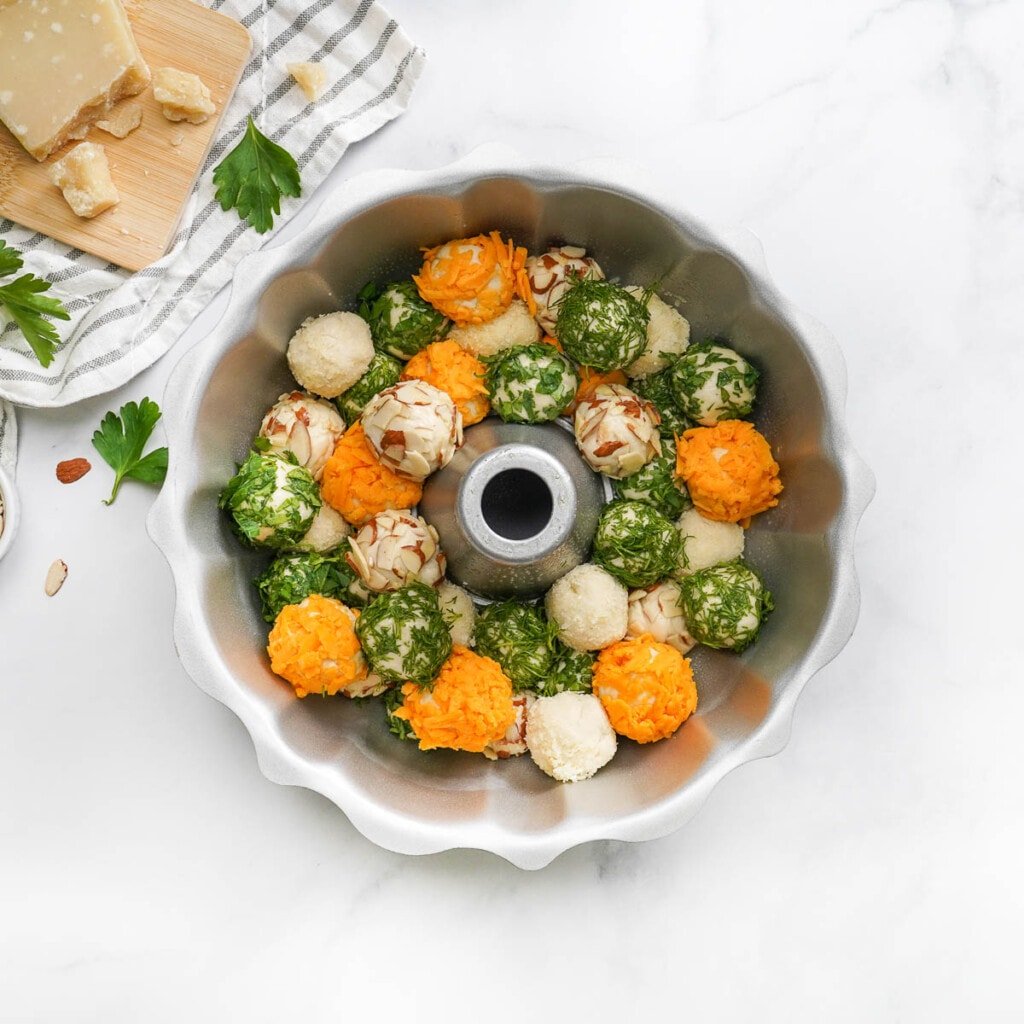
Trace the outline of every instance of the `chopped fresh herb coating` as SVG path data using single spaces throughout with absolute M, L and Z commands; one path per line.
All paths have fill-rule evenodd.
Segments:
M 593 544 L 593 561 L 629 588 L 646 587 L 671 574 L 677 566 L 681 542 L 678 532 L 672 522 L 650 505 L 639 501 L 618 499 L 606 505 L 600 516 Z
M 398 738 L 404 740 L 419 741 L 410 722 L 403 718 L 397 717 L 393 714 L 405 704 L 401 686 L 394 686 L 383 694 L 382 700 L 389 732 Z
M 487 606 L 478 614 L 475 636 L 477 652 L 496 661 L 518 690 L 524 689 L 537 690 L 543 687 L 551 671 L 554 660 L 557 631 L 557 625 L 548 620 L 540 608 L 512 600 Z
M 385 681 L 410 681 L 422 685 L 430 684 L 451 652 L 452 640 L 434 588 L 415 580 L 399 589 L 382 594 L 373 600 L 360 616 L 356 626 L 356 632 L 372 669 Z
M 274 622 L 283 607 L 299 603 L 312 593 L 334 598 L 349 606 L 365 604 L 368 595 L 342 554 L 336 551 L 328 554 L 319 554 L 315 552 L 291 552 L 279 554 L 263 572 L 253 581 L 259 594 L 264 620 Z
M 559 303 L 556 335 L 568 355 L 578 363 L 605 372 L 622 368 L 633 362 L 646 346 L 646 331 L 650 315 L 646 305 L 623 288 L 608 281 L 582 278 L 575 281 Z
M 695 424 L 681 412 L 676 402 L 672 382 L 672 368 L 670 367 L 657 373 L 644 378 L 631 379 L 629 385 L 637 394 L 651 402 L 662 417 L 659 428 L 662 438 L 672 438 L 680 435 Z
M 28 273 L 13 280 L 6 281 L 0 284 L 0 311 L 7 315 L 22 333 L 39 362 L 44 368 L 49 366 L 60 340 L 56 330 L 46 317 L 67 321 L 71 316 L 58 298 L 42 295 L 51 288 L 51 283 Z M 7 277 L 23 268 L 23 255 L 0 239 L 0 277 Z
M 750 413 L 756 397 L 759 372 L 732 348 L 712 342 L 703 342 L 691 346 L 676 360 L 671 369 L 672 388 L 676 403 L 681 412 L 700 425 L 712 426 L 725 419 L 738 419 Z
M 399 381 L 402 371 L 402 363 L 384 352 L 376 351 L 367 369 L 359 380 L 335 400 L 339 410 L 348 424 L 355 423 L 359 418 L 366 404 L 379 392 Z
M 538 343 L 509 349 L 487 360 L 487 384 L 492 408 L 505 422 L 540 423 L 555 420 L 575 396 L 578 383 L 576 374 L 570 361 L 550 345 Z
M 299 466 L 295 457 L 290 451 L 280 453 L 252 451 L 220 495 L 219 507 L 229 512 L 241 537 L 253 545 L 275 548 L 287 548 L 298 542 L 308 530 L 322 504 L 319 489 L 309 471 Z
M 535 688 L 539 696 L 552 696 L 561 692 L 590 692 L 592 688 L 592 681 L 594 658 L 591 653 L 576 650 L 558 641 L 554 660 L 547 678 L 542 686 Z
M 740 560 L 700 570 L 679 580 L 680 593 L 685 619 L 694 638 L 707 646 L 742 651 L 756 639 L 763 617 L 774 608 L 772 596 L 755 573 Z
M 669 519 L 675 519 L 693 505 L 684 483 L 676 476 L 676 446 L 674 440 L 662 439 L 662 452 L 635 473 L 625 478 L 613 480 L 613 488 L 617 496 L 624 499 L 643 502 L 652 506 Z
M 406 361 L 429 344 L 445 337 L 452 323 L 424 300 L 411 280 L 392 283 L 383 287 L 369 282 L 359 293 L 359 315 L 369 324 L 374 344 L 377 349 Z

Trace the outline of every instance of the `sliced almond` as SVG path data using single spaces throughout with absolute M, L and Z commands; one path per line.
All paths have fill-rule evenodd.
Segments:
M 63 560 L 57 559 L 51 565 L 47 573 L 44 588 L 46 595 L 52 597 L 61 589 L 68 575 L 68 566 Z

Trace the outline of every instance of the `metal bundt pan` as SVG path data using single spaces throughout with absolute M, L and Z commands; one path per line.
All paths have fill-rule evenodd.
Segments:
M 848 443 L 843 421 L 845 370 L 839 347 L 824 328 L 793 309 L 771 286 L 757 243 L 745 231 L 714 232 L 674 207 L 637 194 L 637 174 L 580 167 L 568 171 L 528 165 L 507 150 L 491 147 L 446 168 L 428 172 L 373 172 L 352 180 L 334 193 L 304 237 L 250 257 L 237 269 L 228 310 L 211 335 L 186 354 L 174 372 L 163 403 L 170 449 L 169 475 L 149 519 L 149 531 L 170 564 L 178 591 L 173 635 L 182 663 L 200 687 L 233 710 L 251 732 L 261 770 L 275 782 L 308 787 L 331 799 L 366 837 L 393 851 L 421 854 L 462 847 L 487 849 L 525 868 L 539 868 L 574 845 L 597 839 L 636 841 L 665 836 L 689 820 L 721 777 L 742 763 L 778 752 L 786 744 L 796 698 L 809 679 L 840 652 L 854 629 L 860 599 L 853 558 L 856 526 L 873 493 L 873 476 Z M 377 702 L 298 699 L 271 673 L 263 652 L 266 635 L 250 580 L 266 559 L 242 549 L 216 508 L 217 494 L 247 450 L 265 409 L 292 384 L 283 358 L 287 342 L 304 317 L 351 306 L 365 280 L 407 274 L 417 266 L 420 246 L 496 228 L 535 251 L 560 241 L 584 244 L 610 276 L 627 283 L 659 282 L 659 291 L 689 318 L 694 338 L 725 335 L 763 372 L 756 422 L 774 445 L 786 487 L 780 507 L 757 518 L 748 535 L 747 554 L 775 594 L 776 606 L 757 643 L 740 657 L 697 648 L 693 661 L 700 694 L 699 710 L 671 740 L 644 747 L 623 741 L 614 760 L 589 782 L 571 785 L 555 784 L 524 757 L 502 763 L 452 751 L 426 754 L 388 734 Z

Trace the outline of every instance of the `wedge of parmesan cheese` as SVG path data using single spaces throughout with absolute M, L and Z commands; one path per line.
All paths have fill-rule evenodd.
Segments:
M 163 115 L 170 121 L 187 121 L 194 124 L 204 123 L 217 109 L 212 101 L 210 91 L 196 74 L 169 67 L 163 67 L 155 70 L 153 78 L 153 96 L 162 106 Z
M 70 140 L 83 137 L 93 123 L 106 115 L 116 101 L 142 92 L 151 79 L 119 0 L 0 0 L 0 119 L 35 160 L 43 160 Z
M 107 117 L 96 122 L 97 128 L 119 139 L 123 139 L 140 126 L 143 115 L 143 108 L 140 102 L 133 100 L 118 104 Z
M 120 197 L 113 183 L 104 147 L 99 144 L 85 142 L 76 146 L 50 168 L 50 181 L 61 190 L 65 199 L 76 215 L 83 218 L 92 218 L 120 202 Z
M 327 82 L 327 73 L 325 68 L 320 64 L 308 62 L 299 62 L 286 64 L 288 72 L 297 83 L 309 102 L 315 102 L 322 94 Z

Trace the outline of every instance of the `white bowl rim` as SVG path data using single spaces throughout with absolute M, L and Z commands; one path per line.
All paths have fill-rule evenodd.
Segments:
M 0 559 L 2 559 L 12 547 L 19 527 L 21 507 L 20 498 L 12 474 L 0 466 L 0 493 L 3 499 L 3 511 L 4 523 L 3 530 L 0 534 Z
M 601 840 L 640 841 L 662 837 L 679 829 L 698 811 L 717 782 L 742 764 L 780 752 L 788 742 L 796 702 L 806 683 L 841 651 L 854 631 L 859 611 L 860 595 L 854 562 L 856 528 L 874 493 L 874 475 L 850 444 L 842 418 L 846 393 L 846 368 L 840 347 L 827 329 L 785 300 L 771 283 L 760 244 L 746 229 L 714 229 L 660 196 L 657 187 L 637 191 L 648 175 L 643 169 L 620 161 L 586 161 L 561 169 L 529 161 L 506 146 L 487 145 L 444 167 L 422 171 L 371 171 L 350 179 L 331 195 L 329 217 L 318 214 L 304 234 L 249 256 L 235 270 L 228 305 L 218 325 L 182 355 L 169 380 L 163 403 L 170 453 L 168 476 L 148 519 L 149 534 L 169 563 L 176 586 L 174 640 L 184 668 L 200 688 L 235 712 L 251 735 L 261 771 L 271 781 L 313 789 L 334 802 L 365 837 L 391 851 L 418 855 L 459 848 L 488 850 L 527 870 L 544 867 L 563 852 L 583 843 Z M 654 805 L 609 822 L 568 822 L 541 834 L 512 833 L 486 821 L 411 823 L 374 802 L 345 779 L 303 760 L 281 742 L 261 705 L 217 665 L 216 650 L 208 629 L 184 594 L 189 581 L 181 568 L 189 553 L 183 508 L 188 497 L 181 489 L 173 438 L 184 435 L 193 399 L 234 337 L 230 327 L 270 281 L 291 264 L 310 245 L 309 232 L 319 232 L 323 239 L 351 218 L 388 197 L 437 189 L 472 178 L 513 177 L 610 189 L 652 207 L 735 258 L 777 311 L 797 331 L 820 381 L 843 484 L 844 499 L 831 532 L 835 563 L 835 584 L 821 627 L 784 690 L 758 729 L 694 781 Z

